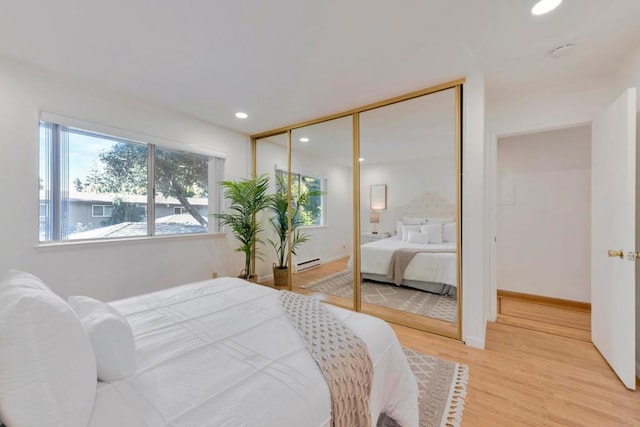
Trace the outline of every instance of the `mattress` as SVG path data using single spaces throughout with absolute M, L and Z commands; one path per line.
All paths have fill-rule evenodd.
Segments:
M 415 281 L 443 284 L 457 287 L 457 272 L 456 247 L 455 243 L 433 244 L 422 244 L 406 242 L 396 237 L 391 237 L 361 245 L 361 274 L 373 274 L 385 277 L 388 271 L 390 261 L 394 251 L 401 248 L 422 249 L 430 252 L 418 253 L 408 265 L 404 273 L 404 280 L 408 282 Z M 351 268 L 351 259 L 348 266 Z
M 99 383 L 90 427 L 192 426 L 329 426 L 331 422 L 331 405 L 329 391 L 322 374 L 279 305 L 278 291 L 234 278 L 221 278 L 194 283 L 111 303 L 131 324 L 136 339 L 137 369 L 135 376 L 116 383 Z M 366 342 L 374 368 L 370 407 L 374 426 L 380 413 L 386 413 L 404 426 L 418 426 L 417 384 L 396 337 L 389 325 L 379 319 L 331 306 L 326 306 Z

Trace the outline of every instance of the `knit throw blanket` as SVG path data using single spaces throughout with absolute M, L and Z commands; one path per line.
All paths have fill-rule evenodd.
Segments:
M 404 273 L 408 265 L 418 253 L 440 253 L 455 252 L 455 250 L 449 249 L 427 249 L 405 248 L 400 248 L 395 250 L 394 249 L 389 265 L 387 273 L 387 278 L 397 285 L 401 285 L 404 275 Z
M 307 348 L 322 372 L 329 387 L 332 403 L 332 426 L 339 427 L 371 426 L 371 419 L 369 401 L 373 376 L 373 367 L 365 343 L 351 331 L 343 322 L 338 319 L 316 299 L 286 291 L 280 291 L 280 303 L 298 334 L 304 339 Z

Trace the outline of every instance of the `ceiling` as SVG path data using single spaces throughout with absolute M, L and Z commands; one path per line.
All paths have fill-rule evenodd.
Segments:
M 640 39 L 640 0 L 565 0 L 557 10 L 545 16 L 533 16 L 528 12 L 535 0 L 430 0 L 403 2 L 380 0 L 343 0 L 303 1 L 195 0 L 180 2 L 173 0 L 112 0 L 105 3 L 73 0 L 0 0 L 0 55 L 26 63 L 156 105 L 229 128 L 251 134 L 363 105 L 467 75 L 472 69 L 485 72 L 488 97 L 507 97 L 528 90 L 613 74 Z M 548 58 L 547 52 L 564 42 L 578 45 L 571 55 L 558 59 Z M 233 116 L 236 111 L 247 111 L 249 118 L 241 121 Z

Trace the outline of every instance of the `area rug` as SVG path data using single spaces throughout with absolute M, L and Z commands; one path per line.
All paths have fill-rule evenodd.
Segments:
M 469 370 L 467 366 L 447 361 L 409 349 L 403 349 L 412 371 L 417 378 L 419 393 L 419 411 L 420 427 L 459 427 L 461 423 L 467 389 Z M 377 427 L 394 427 L 398 425 L 392 420 L 384 415 L 378 420 Z
M 365 280 L 361 287 L 361 296 L 362 302 L 369 303 L 442 320 L 453 323 L 457 323 L 457 302 L 455 297 L 443 296 L 406 287 Z M 349 299 L 353 299 L 352 275 L 350 271 L 342 271 L 302 286 L 301 288 Z

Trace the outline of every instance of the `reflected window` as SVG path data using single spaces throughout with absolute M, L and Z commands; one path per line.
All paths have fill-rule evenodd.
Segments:
M 291 172 L 291 192 L 294 202 L 300 203 L 299 214 L 304 226 L 321 226 L 326 225 L 326 202 L 325 191 L 327 184 L 326 179 L 317 177 L 302 173 L 295 173 Z M 276 170 L 276 185 L 281 189 L 281 184 L 286 183 L 287 175 L 286 171 L 280 170 Z

